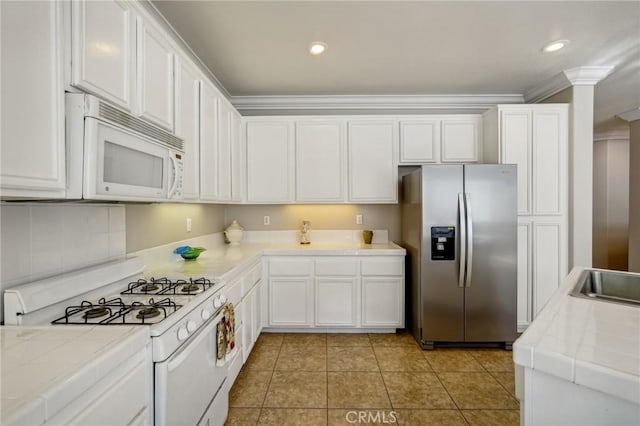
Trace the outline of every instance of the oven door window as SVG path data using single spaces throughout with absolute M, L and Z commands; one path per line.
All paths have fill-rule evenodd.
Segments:
M 98 137 L 97 158 L 96 194 L 101 198 L 142 200 L 153 199 L 163 199 L 167 197 L 172 164 L 169 155 L 169 149 L 142 137 L 99 121 L 97 128 Z

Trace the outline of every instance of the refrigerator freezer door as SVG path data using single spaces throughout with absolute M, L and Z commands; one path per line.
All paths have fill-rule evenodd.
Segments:
M 463 192 L 463 165 L 436 165 L 422 167 L 422 253 L 421 260 L 422 338 L 423 342 L 444 341 L 464 341 L 464 312 L 463 299 L 464 288 L 459 287 L 460 233 L 456 231 L 460 229 L 458 195 Z M 454 227 L 453 233 L 456 239 L 454 260 L 433 260 L 432 245 L 432 227 Z
M 464 170 L 465 180 L 465 191 L 467 199 L 467 218 L 473 230 L 469 245 L 473 247 L 468 252 L 468 260 L 471 264 L 467 267 L 469 279 L 466 284 L 465 293 L 465 340 L 469 342 L 511 342 L 516 339 L 517 325 L 516 315 L 517 297 L 516 232 L 517 220 L 516 165 L 466 165 Z

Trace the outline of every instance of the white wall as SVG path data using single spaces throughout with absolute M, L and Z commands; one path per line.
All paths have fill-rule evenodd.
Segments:
M 629 135 L 625 134 L 596 135 L 594 139 L 594 194 L 593 217 L 594 222 L 593 231 L 593 267 L 622 270 L 627 270 L 628 266 L 629 199 Z
M 0 279 L 0 291 L 18 284 L 58 274 L 114 259 L 123 258 L 126 254 L 125 219 L 125 207 L 121 205 L 61 204 L 17 204 L 1 203 L 0 208 L 0 256 L 1 260 Z M 0 318 L 3 314 L 3 307 L 0 303 Z
M 629 157 L 630 161 L 629 166 L 630 173 L 629 180 L 629 271 L 640 272 L 640 119 L 630 123 L 630 130 Z

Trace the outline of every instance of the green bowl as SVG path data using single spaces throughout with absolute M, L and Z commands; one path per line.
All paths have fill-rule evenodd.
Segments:
M 200 254 L 204 251 L 206 251 L 206 249 L 202 247 L 193 247 L 188 250 L 182 253 L 181 254 L 182 258 L 186 260 L 194 260 L 198 258 Z

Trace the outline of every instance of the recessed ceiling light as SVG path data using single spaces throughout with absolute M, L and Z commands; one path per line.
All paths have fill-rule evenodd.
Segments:
M 548 44 L 542 49 L 544 53 L 549 53 L 558 51 L 567 46 L 570 42 L 569 40 L 557 40 Z
M 312 42 L 310 45 L 309 50 L 310 54 L 315 55 L 319 55 L 326 51 L 328 47 L 326 43 L 322 42 Z

